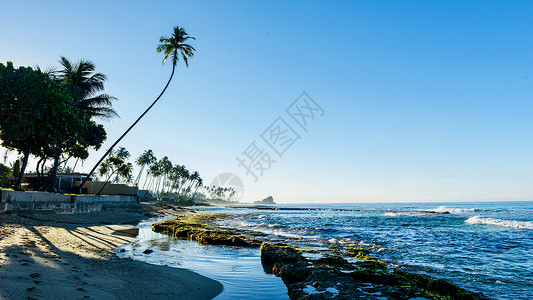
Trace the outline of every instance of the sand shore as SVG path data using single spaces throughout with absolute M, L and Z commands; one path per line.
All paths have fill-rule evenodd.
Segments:
M 163 266 L 157 266 L 130 260 L 117 258 L 114 251 L 116 247 L 133 241 L 136 235 L 134 225 L 150 216 L 173 214 L 182 215 L 192 212 L 143 203 L 143 210 L 131 211 L 110 211 L 87 215 L 42 215 L 14 216 L 0 214 L 0 299 L 185 299 L 212 299 L 221 292 L 223 288 L 221 283 L 188 270 Z

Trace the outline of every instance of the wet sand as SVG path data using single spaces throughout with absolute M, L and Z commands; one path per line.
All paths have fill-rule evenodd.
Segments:
M 73 215 L 37 214 L 13 216 L 0 214 L 0 299 L 185 299 L 212 299 L 222 291 L 222 284 L 216 281 L 184 269 L 152 265 L 127 259 L 117 259 L 114 249 L 119 246 L 133 241 L 136 235 L 134 225 L 141 220 L 154 216 L 191 214 L 189 210 L 181 210 L 145 203 L 142 210 L 123 210 L 84 215 Z

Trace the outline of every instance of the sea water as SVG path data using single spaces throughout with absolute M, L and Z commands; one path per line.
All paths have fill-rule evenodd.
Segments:
M 273 241 L 282 241 L 304 246 L 325 247 L 335 245 L 365 247 L 372 251 L 372 255 L 384 260 L 392 267 L 400 267 L 416 273 L 420 273 L 447 280 L 457 285 L 476 292 L 481 292 L 491 299 L 533 299 L 533 201 L 521 202 L 430 203 L 319 204 L 280 205 L 278 210 L 241 209 L 235 217 L 223 221 L 222 226 L 265 233 Z M 225 213 L 233 210 L 215 209 Z
M 492 299 L 533 299 L 533 202 L 425 203 L 324 204 L 277 205 L 277 210 L 260 210 L 252 208 L 206 208 L 206 210 L 233 214 L 233 218 L 226 218 L 220 221 L 219 226 L 267 234 L 266 239 L 307 247 L 321 248 L 335 245 L 365 247 L 372 251 L 371 255 L 386 261 L 391 268 L 401 268 L 409 271 L 447 280 L 457 285 L 475 292 L 480 292 Z M 280 279 L 264 273 L 260 264 L 259 251 L 226 247 L 205 247 L 192 242 L 173 239 L 150 231 L 148 222 L 140 224 L 141 232 L 137 242 L 126 246 L 123 255 L 153 263 L 180 266 L 221 281 L 226 288 L 220 299 L 251 298 L 287 299 L 286 291 Z M 141 253 L 148 247 L 155 250 L 150 256 Z M 248 288 L 242 284 L 253 278 L 257 278 Z

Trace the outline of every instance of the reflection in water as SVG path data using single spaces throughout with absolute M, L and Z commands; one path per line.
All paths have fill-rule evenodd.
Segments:
M 265 274 L 261 265 L 259 249 L 236 248 L 224 246 L 204 246 L 192 241 L 181 240 L 151 231 L 151 223 L 165 220 L 160 218 L 146 221 L 139 224 L 139 234 L 135 242 L 117 248 L 119 257 L 132 259 L 154 264 L 185 268 L 219 281 L 224 285 L 224 292 L 215 299 L 288 299 L 287 290 L 281 279 L 269 274 Z M 149 255 L 142 252 L 148 249 L 154 250 Z

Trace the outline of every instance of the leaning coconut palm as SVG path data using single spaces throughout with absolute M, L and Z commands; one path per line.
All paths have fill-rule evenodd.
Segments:
M 132 175 L 132 163 L 126 163 L 126 159 L 129 157 L 129 153 L 126 149 L 121 147 L 112 155 L 101 165 L 99 170 L 100 176 L 105 177 L 105 182 L 100 191 L 95 194 L 100 195 L 110 180 L 114 175 L 118 176 L 123 179 L 127 182 L 131 181 Z
M 162 173 L 161 170 L 161 165 L 159 161 L 158 161 L 154 163 L 149 167 L 149 171 L 151 178 L 151 180 L 148 186 L 148 190 L 150 190 L 152 194 L 152 195 L 156 196 L 157 194 L 157 184 L 160 177 Z
M 59 62 L 63 68 L 59 71 L 51 73 L 53 77 L 58 74 L 57 79 L 63 82 L 70 90 L 76 100 L 75 105 L 79 106 L 83 111 L 87 113 L 90 118 L 98 118 L 109 119 L 118 115 L 112 107 L 112 103 L 116 98 L 105 93 L 101 93 L 104 89 L 104 84 L 106 77 L 104 74 L 95 72 L 95 65 L 91 61 L 82 59 L 78 62 L 74 64 L 64 57 L 61 57 Z
M 110 148 L 97 163 L 89 173 L 80 186 L 80 192 L 83 185 L 110 152 L 124 137 L 146 114 L 158 101 L 164 93 L 169 85 L 174 75 L 176 66 L 181 57 L 188 68 L 188 58 L 192 58 L 194 55 L 195 48 L 192 46 L 186 43 L 189 39 L 196 39 L 193 37 L 188 35 L 184 29 L 178 26 L 176 26 L 171 37 L 160 37 L 160 43 L 157 48 L 158 53 L 164 52 L 165 56 L 163 62 L 164 65 L 169 56 L 172 58 L 172 73 L 167 83 L 162 91 L 154 101 L 139 117 L 119 138 Z
M 203 179 L 199 176 L 198 176 L 196 184 L 196 188 L 192 196 L 192 200 L 194 201 L 194 199 L 197 193 L 198 188 L 202 187 L 203 185 Z
M 194 186 L 197 182 L 197 181 L 200 177 L 199 173 L 196 171 L 191 174 L 190 175 L 190 181 L 189 185 L 187 189 L 187 191 L 191 191 Z
M 134 185 L 138 187 L 140 180 L 142 173 L 147 165 L 150 165 L 157 161 L 156 157 L 153 155 L 153 151 L 151 149 L 144 151 L 137 159 L 135 163 L 141 167 L 139 174 L 136 179 Z
M 164 193 L 165 191 L 165 187 L 167 183 L 167 179 L 171 172 L 173 167 L 172 163 L 168 158 L 166 155 L 161 161 L 161 169 L 163 178 L 162 179 L 162 184 L 161 191 L 159 192 Z
M 183 192 L 185 196 L 187 192 L 184 188 L 187 184 L 187 183 L 190 179 L 190 174 L 189 170 L 184 167 L 186 166 L 182 166 L 181 171 L 181 178 L 180 187 L 178 191 L 178 194 L 180 194 Z

